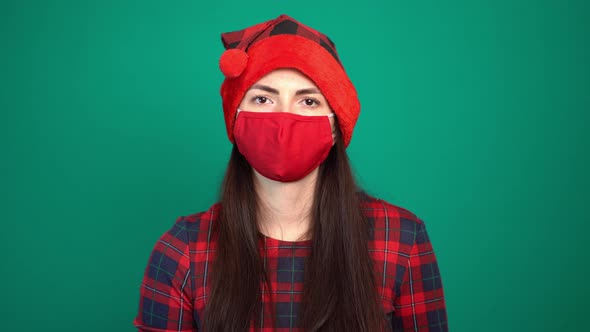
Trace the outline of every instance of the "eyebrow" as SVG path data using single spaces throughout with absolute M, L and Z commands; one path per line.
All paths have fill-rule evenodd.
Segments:
M 273 94 L 280 95 L 279 91 L 276 89 L 266 85 L 259 84 L 255 84 L 249 89 L 259 89 Z M 297 90 L 295 94 L 295 95 L 314 94 L 319 94 L 321 93 L 318 89 L 314 88 L 307 88 L 305 89 Z

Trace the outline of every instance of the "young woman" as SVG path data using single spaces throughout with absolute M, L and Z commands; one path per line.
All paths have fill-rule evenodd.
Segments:
M 221 89 L 228 138 L 234 145 L 222 186 L 220 200 L 206 211 L 182 217 L 157 242 L 149 260 L 142 286 L 139 312 L 134 322 L 139 331 L 363 331 L 447 331 L 447 317 L 439 268 L 423 222 L 408 210 L 368 195 L 355 186 L 346 152 L 360 108 L 356 92 L 340 62 L 333 42 L 326 36 L 284 14 L 275 19 L 238 31 L 222 34 L 222 40 L 226 49 L 220 60 L 220 67 L 225 76 Z

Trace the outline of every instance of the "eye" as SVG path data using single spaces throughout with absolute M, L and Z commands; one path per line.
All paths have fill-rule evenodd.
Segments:
M 303 100 L 303 103 L 307 106 L 315 106 L 319 105 L 319 101 L 318 101 L 315 99 L 309 98 L 307 98 Z
M 264 96 L 254 96 L 252 99 L 252 101 L 258 104 L 265 104 L 270 102 L 270 99 Z

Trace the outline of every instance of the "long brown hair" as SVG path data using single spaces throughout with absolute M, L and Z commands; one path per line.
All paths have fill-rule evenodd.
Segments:
M 338 133 L 336 141 L 327 158 L 320 166 L 313 201 L 311 226 L 309 231 L 312 241 L 311 253 L 305 264 L 304 287 L 298 325 L 308 332 L 323 331 L 346 331 L 371 332 L 382 331 L 385 319 L 376 289 L 372 260 L 368 252 L 369 228 L 360 206 L 360 200 L 345 149 Z M 214 231 L 218 238 L 215 261 L 211 271 L 211 293 L 202 319 L 204 330 L 208 332 L 226 332 L 247 331 L 252 320 L 258 324 L 262 306 L 261 282 L 270 287 L 258 249 L 259 234 L 257 226 L 257 197 L 254 186 L 252 168 L 234 145 L 221 189 L 221 208 L 219 218 Z

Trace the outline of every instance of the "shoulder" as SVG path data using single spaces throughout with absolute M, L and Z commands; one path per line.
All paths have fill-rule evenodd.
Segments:
M 397 220 L 404 220 L 405 223 L 412 228 L 425 222 L 411 211 L 405 208 L 376 197 L 369 195 L 365 192 L 360 192 L 358 193 L 360 200 L 361 208 L 365 216 L 379 222 L 389 222 Z
M 219 202 L 210 206 L 207 210 L 177 217 L 176 221 L 168 231 L 161 237 L 161 241 L 176 249 L 191 247 L 196 243 L 203 241 L 208 241 L 212 230 L 212 227 L 217 220 L 221 206 Z
M 406 248 L 408 252 L 424 231 L 425 226 L 423 220 L 410 210 L 382 199 L 371 196 L 364 192 L 359 192 L 360 205 L 364 215 L 367 219 L 371 230 L 372 238 L 377 242 L 395 242 L 402 249 Z

